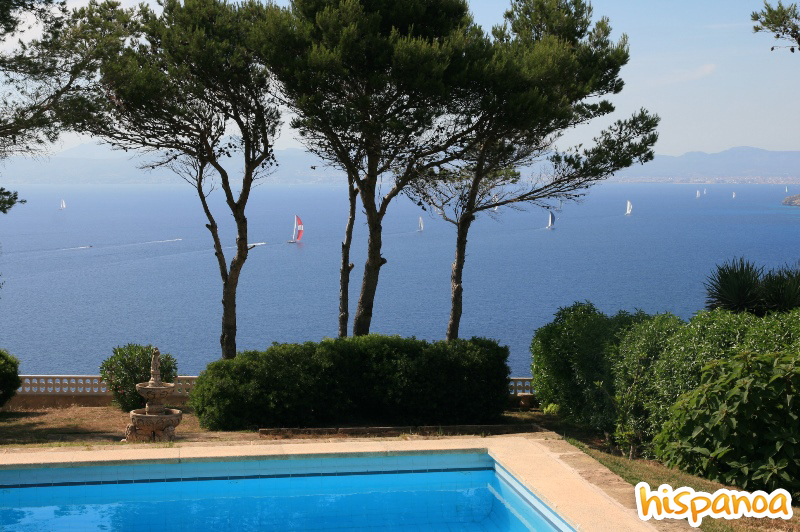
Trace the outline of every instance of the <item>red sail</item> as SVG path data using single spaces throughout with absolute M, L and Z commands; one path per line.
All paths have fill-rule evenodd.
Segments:
M 302 237 L 303 233 L 303 224 L 300 218 L 296 215 L 295 214 L 297 231 L 296 241 L 300 241 Z

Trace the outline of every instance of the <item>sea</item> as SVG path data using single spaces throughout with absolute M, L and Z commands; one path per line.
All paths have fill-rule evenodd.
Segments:
M 26 202 L 0 218 L 0 346 L 21 359 L 21 374 L 95 375 L 114 347 L 134 343 L 154 345 L 177 358 L 179 375 L 196 375 L 220 356 L 221 280 L 200 200 L 190 185 L 15 186 Z M 536 330 L 551 321 L 556 311 L 577 301 L 590 301 L 606 314 L 640 309 L 650 313 L 671 312 L 686 320 L 705 306 L 704 282 L 717 264 L 742 256 L 768 268 L 797 263 L 800 258 L 800 208 L 780 205 L 785 196 L 800 193 L 800 186 L 738 184 L 605 184 L 594 186 L 580 203 L 564 203 L 552 229 L 546 229 L 549 214 L 541 208 L 503 209 L 479 216 L 469 234 L 464 280 L 464 298 L 461 337 L 490 337 L 509 347 L 511 375 L 530 376 L 530 343 Z M 250 243 L 265 243 L 252 249 L 242 272 L 237 298 L 238 350 L 264 350 L 273 343 L 314 341 L 337 336 L 340 254 L 347 213 L 347 190 L 341 186 L 287 186 L 264 184 L 254 189 L 247 207 Z M 455 250 L 455 227 L 401 196 L 391 204 L 383 225 L 383 254 L 388 262 L 381 270 L 371 332 L 436 340 L 444 338 L 449 316 L 451 266 Z M 363 215 L 359 211 L 352 248 L 351 325 L 360 286 L 367 236 Z M 209 197 L 221 228 L 228 262 L 234 252 L 234 224 L 218 190 Z M 301 243 L 290 244 L 295 214 L 301 217 L 305 230 Z M 625 216 L 626 201 L 632 202 L 632 214 Z M 424 231 L 417 230 L 422 216 Z

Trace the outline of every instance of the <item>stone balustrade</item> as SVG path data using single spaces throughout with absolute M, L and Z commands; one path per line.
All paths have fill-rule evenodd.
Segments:
M 112 394 L 107 385 L 99 375 L 20 375 L 22 385 L 6 407 L 12 408 L 35 407 L 54 407 L 74 405 L 87 406 L 102 406 L 110 404 Z M 170 403 L 179 404 L 185 404 L 189 393 L 196 382 L 197 376 L 179 376 L 174 380 L 175 390 Z
M 11 408 L 42 406 L 66 406 L 70 405 L 93 406 L 101 406 L 109 404 L 112 395 L 106 384 L 99 375 L 20 375 L 22 384 L 15 395 L 7 406 Z M 175 390 L 171 400 L 175 404 L 184 404 L 197 379 L 197 376 L 179 376 L 174 380 Z M 531 377 L 510 377 L 509 382 L 509 396 L 514 396 L 531 393 Z
M 528 377 L 509 377 L 509 395 L 518 395 L 522 393 L 528 394 L 532 393 L 531 382 L 532 384 L 532 378 Z
M 74 375 L 19 375 L 23 385 L 17 390 L 17 395 L 69 395 L 112 396 L 111 392 L 100 376 Z M 197 380 L 197 376 L 179 376 L 174 380 L 175 388 L 174 395 L 187 396 Z

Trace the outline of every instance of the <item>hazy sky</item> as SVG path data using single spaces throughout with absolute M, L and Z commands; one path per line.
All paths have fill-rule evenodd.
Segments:
M 631 60 L 621 73 L 626 85 L 621 94 L 612 98 L 618 109 L 613 119 L 628 116 L 642 107 L 661 115 L 660 138 L 655 151 L 660 154 L 679 155 L 689 151 L 717 152 L 733 147 L 746 145 L 772 150 L 800 150 L 800 137 L 795 130 L 799 116 L 795 90 L 800 86 L 800 53 L 791 54 L 786 48 L 770 52 L 770 47 L 776 42 L 770 35 L 753 33 L 749 14 L 762 6 L 761 0 L 680 0 L 660 1 L 624 0 L 594 0 L 594 18 L 609 17 L 616 38 L 625 32 L 629 37 Z M 502 22 L 502 15 L 508 4 L 497 0 L 469 0 L 476 21 L 487 29 Z M 559 147 L 589 140 L 609 120 L 586 129 L 572 132 L 559 142 Z M 285 130 L 277 147 L 299 147 L 289 130 Z M 85 4 L 87 0 L 69 0 L 71 6 Z M 75 144 L 76 139 L 67 139 L 67 145 Z M 122 0 L 128 6 L 139 2 Z M 289 0 L 279 0 L 279 4 L 287 5 Z

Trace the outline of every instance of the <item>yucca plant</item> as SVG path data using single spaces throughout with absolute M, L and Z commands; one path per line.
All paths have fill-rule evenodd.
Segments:
M 761 279 L 764 267 L 759 267 L 743 258 L 739 258 L 717 266 L 704 284 L 707 293 L 706 300 L 706 309 L 711 310 L 720 308 L 735 312 L 748 312 L 758 315 L 765 314 L 761 286 Z
M 796 269 L 792 269 L 787 266 L 780 269 L 772 270 L 763 276 L 761 283 L 761 287 L 764 309 L 771 312 L 786 312 L 800 307 L 800 272 Z

